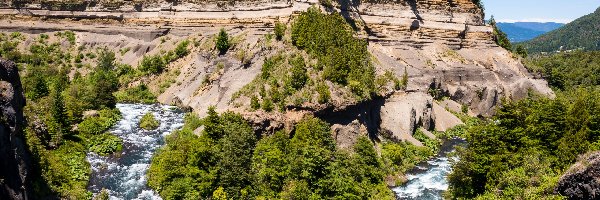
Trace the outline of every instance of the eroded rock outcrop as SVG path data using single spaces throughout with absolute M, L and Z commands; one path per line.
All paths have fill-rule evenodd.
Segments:
M 572 166 L 570 168 L 560 179 L 555 189 L 556 192 L 570 199 L 600 199 L 600 151 L 589 153 L 580 157 L 579 161 Z
M 29 199 L 30 191 L 28 176 L 29 172 L 29 161 L 30 157 L 27 150 L 23 133 L 24 120 L 23 113 L 23 108 L 25 105 L 25 101 L 17 67 L 14 63 L 0 58 L 0 110 L 1 114 L 0 125 L 0 199 Z

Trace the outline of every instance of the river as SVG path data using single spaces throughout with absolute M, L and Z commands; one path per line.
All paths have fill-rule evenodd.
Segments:
M 147 187 L 145 174 L 150 165 L 151 158 L 155 151 L 164 144 L 164 137 L 173 131 L 178 129 L 183 126 L 184 113 L 175 107 L 162 105 L 122 104 L 117 104 L 117 107 L 121 112 L 123 118 L 109 131 L 119 137 L 123 140 L 123 148 L 122 152 L 111 156 L 99 156 L 94 153 L 88 153 L 87 159 L 91 165 L 92 173 L 88 187 L 94 194 L 98 193 L 104 188 L 108 190 L 111 199 L 161 199 L 156 192 Z M 148 112 L 152 112 L 161 123 L 159 129 L 148 131 L 140 129 L 138 124 L 142 116 Z
M 456 145 L 460 145 L 465 143 L 464 140 L 458 139 L 452 139 L 444 142 L 440 149 L 440 151 L 436 157 L 418 165 L 415 169 L 411 170 L 407 175 L 408 182 L 401 186 L 395 188 L 392 190 L 396 193 L 397 199 L 434 200 L 443 199 L 443 194 L 448 188 L 447 176 L 451 171 L 450 159 L 458 159 L 455 157 L 449 158 L 448 154 L 454 151 Z
M 104 188 L 108 190 L 111 199 L 127 199 L 154 200 L 161 199 L 158 194 L 147 186 L 145 176 L 150 164 L 151 159 L 156 150 L 164 144 L 164 137 L 173 131 L 183 127 L 184 113 L 175 107 L 163 105 L 123 104 L 116 104 L 121 113 L 123 118 L 109 131 L 123 140 L 123 149 L 121 153 L 109 156 L 101 156 L 88 152 L 87 159 L 91 165 L 92 171 L 88 188 L 96 195 Z M 431 200 L 443 199 L 442 195 L 448 188 L 447 176 L 451 171 L 450 161 L 447 154 L 454 151 L 454 145 L 465 143 L 458 138 L 444 142 L 438 155 L 434 158 L 422 163 L 408 173 L 408 182 L 401 186 L 393 189 L 399 199 L 408 199 Z M 148 131 L 140 129 L 138 124 L 142 116 L 148 112 L 152 112 L 161 123 L 159 129 Z

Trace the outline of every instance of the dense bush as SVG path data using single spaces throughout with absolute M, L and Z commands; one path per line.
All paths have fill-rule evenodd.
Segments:
M 439 150 L 441 143 L 439 140 L 433 139 L 423 133 L 421 129 L 419 129 L 414 133 L 413 137 L 418 140 L 426 147 L 430 150 L 432 155 L 435 155 Z
M 159 121 L 155 119 L 154 115 L 150 112 L 149 112 L 142 116 L 139 123 L 140 128 L 147 130 L 153 130 L 159 127 L 160 126 L 160 122 Z
M 294 22 L 292 26 L 292 41 L 294 45 L 301 49 L 305 50 L 311 55 L 317 58 L 319 62 L 317 67 L 323 69 L 323 77 L 328 80 L 345 86 L 349 86 L 355 94 L 362 98 L 370 98 L 371 93 L 375 90 L 374 79 L 375 81 L 375 70 L 371 63 L 369 54 L 367 48 L 367 41 L 353 37 L 353 32 L 342 16 L 336 13 L 332 14 L 323 14 L 316 7 L 311 7 L 307 12 L 303 12 Z
M 386 167 L 392 173 L 403 173 L 415 167 L 419 163 L 433 156 L 432 151 L 425 147 L 418 147 L 408 143 L 403 142 L 397 143 L 387 142 L 383 143 L 381 156 Z

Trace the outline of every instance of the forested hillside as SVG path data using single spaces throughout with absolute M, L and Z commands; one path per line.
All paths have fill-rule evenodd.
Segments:
M 558 29 L 540 36 L 534 39 L 522 43 L 530 53 L 553 52 L 561 50 L 571 50 L 580 49 L 589 51 L 594 50 L 600 50 L 600 8 L 595 11 L 595 12 L 580 18 Z
M 554 191 L 559 179 L 569 166 L 573 164 L 578 156 L 587 152 L 600 150 L 600 106 L 598 74 L 600 59 L 598 52 L 574 52 L 572 53 L 563 53 L 552 56 L 531 58 L 528 65 L 530 69 L 542 74 L 557 91 L 557 98 L 551 99 L 533 94 L 527 99 L 516 102 L 506 102 L 498 111 L 496 116 L 468 130 L 466 136 L 468 147 L 459 149 L 460 161 L 453 164 L 454 172 L 448 177 L 451 185 L 448 196 L 454 198 L 503 199 L 561 199 L 562 191 Z
M 525 22 L 516 22 L 514 23 L 497 23 L 497 25 L 501 30 L 507 34 L 511 42 L 523 42 L 534 38 L 550 31 L 552 31 L 563 26 L 564 24 L 548 22 L 549 23 Z

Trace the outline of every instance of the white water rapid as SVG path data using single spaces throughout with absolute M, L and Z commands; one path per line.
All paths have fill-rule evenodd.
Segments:
M 451 171 L 450 159 L 457 159 L 456 157 L 448 158 L 448 153 L 455 151 L 453 146 L 465 142 L 457 138 L 449 141 L 446 141 L 442 146 L 439 154 L 434 158 L 426 162 L 421 164 L 407 174 L 408 182 L 401 186 L 393 189 L 398 199 L 421 200 L 439 200 L 443 199 L 443 194 L 448 188 L 447 176 Z
M 104 188 L 108 190 L 111 200 L 116 199 L 139 199 L 150 200 L 161 199 L 156 193 L 147 186 L 145 176 L 150 164 L 153 153 L 164 144 L 164 137 L 173 131 L 182 127 L 183 123 L 184 113 L 172 106 L 158 105 L 126 104 L 117 104 L 117 107 L 120 111 L 123 118 L 109 131 L 119 137 L 123 140 L 123 149 L 120 154 L 111 156 L 99 156 L 94 153 L 88 153 L 87 159 L 91 165 L 92 173 L 88 187 L 94 194 L 98 193 Z M 148 112 L 152 112 L 156 119 L 160 121 L 160 127 L 155 130 L 148 131 L 140 129 L 138 124 L 142 116 Z

